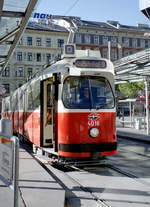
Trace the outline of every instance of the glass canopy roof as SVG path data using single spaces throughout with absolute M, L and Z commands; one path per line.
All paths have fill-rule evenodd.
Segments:
M 126 82 L 134 82 L 141 81 L 148 77 L 150 77 L 150 48 L 147 49 L 134 54 L 120 59 L 114 62 L 115 72 L 115 80 L 116 84 L 118 84 Z
M 34 8 L 38 0 L 0 0 L 0 73 L 3 71 L 7 64 L 9 60 L 10 56 L 11 56 L 22 33 L 25 28 Z

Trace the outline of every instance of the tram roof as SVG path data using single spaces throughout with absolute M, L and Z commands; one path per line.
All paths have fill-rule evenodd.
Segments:
M 124 83 L 127 82 L 137 82 L 142 81 L 146 78 L 150 77 L 150 48 L 147 49 L 139 52 L 125 57 L 118 60 L 114 62 L 115 74 L 115 83 L 118 84 Z
M 25 28 L 34 8 L 38 0 L 0 0 L 0 49 L 0 73 L 4 70 L 7 65 L 8 61 L 14 50 L 17 44 L 17 43 L 21 36 Z

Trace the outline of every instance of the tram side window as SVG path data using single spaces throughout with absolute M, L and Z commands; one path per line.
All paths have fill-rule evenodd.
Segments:
M 29 110 L 33 109 L 33 99 L 32 88 L 30 85 L 29 88 L 27 95 L 27 109 Z
M 19 110 L 23 110 L 23 91 L 20 91 L 19 98 Z
M 47 87 L 47 108 L 51 108 L 52 107 L 52 103 L 51 92 L 51 84 L 48 84 Z
M 18 111 L 18 93 L 16 93 L 13 97 L 13 111 Z
M 15 110 L 15 109 L 14 96 L 11 97 L 11 102 L 12 104 L 11 103 L 12 112 L 16 111 Z
M 32 92 L 33 100 L 33 108 L 34 110 L 38 108 L 40 104 L 40 84 L 38 80 L 34 85 L 33 88 L 33 94 Z
M 31 90 L 28 94 L 28 109 L 30 109 L 28 110 L 33 109 L 33 103 L 32 92 Z

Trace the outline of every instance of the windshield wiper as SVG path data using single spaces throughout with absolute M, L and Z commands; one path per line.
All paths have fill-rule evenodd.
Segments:
M 104 104 L 99 104 L 101 103 L 97 104 L 96 105 L 96 110 L 101 109 L 106 109 L 107 107 L 106 106 L 108 105 Z

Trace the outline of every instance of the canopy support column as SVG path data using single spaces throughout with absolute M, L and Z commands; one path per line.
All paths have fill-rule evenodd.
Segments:
M 148 136 L 150 131 L 149 122 L 149 90 L 148 92 L 149 81 L 147 77 L 145 80 L 145 89 L 146 103 L 146 107 L 145 105 L 146 109 L 146 120 L 147 130 L 147 134 Z

